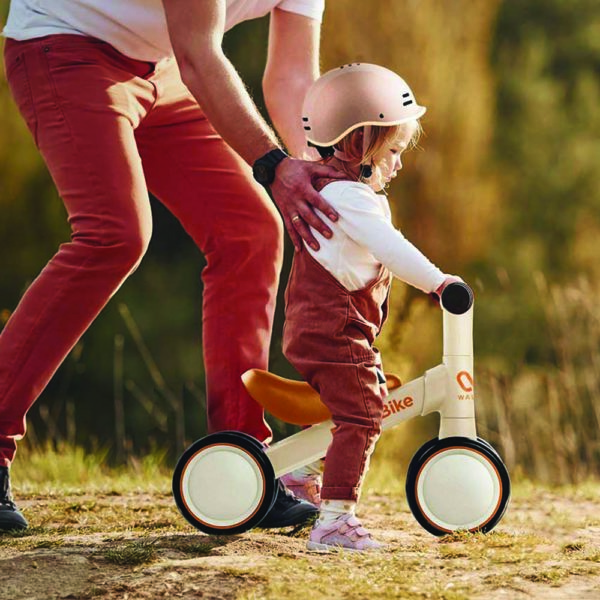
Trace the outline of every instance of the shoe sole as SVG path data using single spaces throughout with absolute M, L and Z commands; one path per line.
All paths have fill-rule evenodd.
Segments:
M 268 513 L 264 520 L 258 523 L 256 527 L 268 529 L 295 526 L 308 525 L 314 522 L 318 514 L 318 510 L 316 509 L 312 510 L 304 509 L 304 511 L 295 515 L 291 515 L 286 518 L 282 518 L 279 520 L 270 521 Z
M 20 521 L 8 520 L 0 519 L 0 534 L 5 533 L 18 532 L 26 530 L 28 527 L 28 523 Z

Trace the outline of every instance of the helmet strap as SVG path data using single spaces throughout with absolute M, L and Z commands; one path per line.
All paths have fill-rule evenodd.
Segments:
M 371 125 L 364 125 L 363 128 L 362 153 L 363 161 L 371 140 L 372 129 Z M 361 163 L 360 178 L 362 180 L 367 180 L 372 176 L 373 172 L 372 165 L 368 164 Z
M 334 150 L 333 146 L 319 146 L 309 141 L 306 144 L 310 147 L 316 148 L 322 158 L 328 158 L 334 155 Z
M 325 146 L 319 146 L 309 141 L 307 146 L 312 147 L 317 149 L 322 158 L 328 158 L 332 156 L 345 163 L 351 162 L 352 158 L 347 154 L 333 146 L 323 147 Z M 363 126 L 362 155 L 364 157 L 371 141 L 372 126 L 368 125 Z M 373 168 L 371 164 L 360 164 L 359 180 L 366 181 L 373 175 Z

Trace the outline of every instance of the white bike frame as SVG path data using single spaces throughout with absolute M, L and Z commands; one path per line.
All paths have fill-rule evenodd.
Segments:
M 443 309 L 443 358 L 442 363 L 426 371 L 424 375 L 393 390 L 385 399 L 382 427 L 384 431 L 412 418 L 429 414 L 436 411 L 440 413 L 439 439 L 455 436 L 477 439 L 474 408 L 473 351 L 472 335 L 473 319 L 473 305 L 466 313 L 457 315 Z M 331 440 L 334 423 L 329 420 L 322 423 L 314 425 L 270 446 L 266 451 L 277 477 L 324 457 Z

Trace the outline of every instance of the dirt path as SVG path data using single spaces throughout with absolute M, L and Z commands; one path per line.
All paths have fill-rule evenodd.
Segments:
M 244 535 L 218 538 L 193 531 L 179 516 L 168 493 L 76 495 L 34 495 L 21 502 L 33 526 L 23 537 L 0 536 L 0 600 L 173 598 L 233 599 L 290 598 L 425 598 L 451 600 L 503 598 L 600 600 L 600 485 L 588 485 L 576 490 L 551 491 L 519 486 L 507 515 L 495 531 L 487 535 L 459 535 L 436 539 L 418 527 L 402 497 L 368 495 L 363 501 L 360 516 L 376 536 L 390 544 L 389 552 L 373 555 L 338 553 L 325 556 L 305 551 L 306 530 L 292 534 L 290 530 L 255 530 Z

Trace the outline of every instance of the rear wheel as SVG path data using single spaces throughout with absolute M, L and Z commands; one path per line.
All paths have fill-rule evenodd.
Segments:
M 181 456 L 174 471 L 172 487 L 176 504 L 183 516 L 197 529 L 210 534 L 234 534 L 246 531 L 259 524 L 271 508 L 277 496 L 277 489 L 273 468 L 260 442 L 251 436 L 237 431 L 227 431 L 209 435 L 195 442 Z
M 500 521 L 506 510 L 510 496 L 510 479 L 506 468 L 497 452 L 486 441 L 479 439 L 475 440 L 459 437 L 440 439 L 436 438 L 423 445 L 412 459 L 407 473 L 406 492 L 409 506 L 416 519 L 426 530 L 435 535 L 443 535 L 458 530 L 489 532 Z

